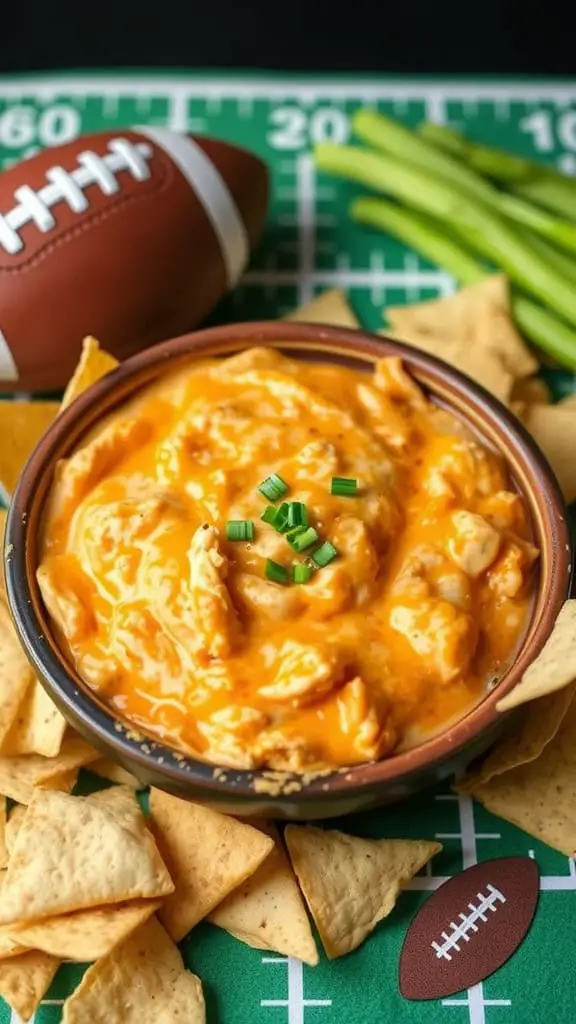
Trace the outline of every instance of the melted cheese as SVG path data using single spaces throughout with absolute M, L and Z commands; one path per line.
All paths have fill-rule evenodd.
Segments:
M 397 360 L 382 360 L 372 376 L 332 365 L 298 363 L 270 350 L 252 349 L 228 360 L 194 363 L 150 388 L 103 423 L 58 470 L 45 520 L 39 583 L 62 642 L 84 679 L 130 722 L 176 746 L 222 765 L 308 770 L 378 758 L 463 714 L 485 691 L 487 682 L 502 671 L 522 636 L 532 589 L 530 571 L 537 554 L 530 544 L 526 513 L 495 454 L 480 444 L 456 419 L 428 402 Z M 279 473 L 291 489 L 286 499 L 304 502 L 321 539 L 330 539 L 340 555 L 304 585 L 279 585 L 264 578 L 267 557 L 291 568 L 301 558 L 260 516 L 266 504 L 257 487 L 269 473 Z M 227 520 L 252 519 L 256 530 L 252 543 L 226 541 Z M 360 493 L 353 498 L 330 495 L 332 476 L 357 478 Z

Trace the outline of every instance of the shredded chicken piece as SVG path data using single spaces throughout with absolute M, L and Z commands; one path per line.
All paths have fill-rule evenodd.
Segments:
M 227 560 L 220 550 L 218 529 L 205 523 L 194 533 L 188 554 L 190 570 L 189 582 L 192 610 L 197 631 L 199 644 L 208 656 L 214 658 L 225 658 L 230 655 L 237 626 L 237 621 L 228 590 L 225 582 L 228 568 Z

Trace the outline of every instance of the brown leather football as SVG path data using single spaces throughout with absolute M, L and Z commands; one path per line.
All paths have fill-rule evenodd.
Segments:
M 257 156 L 224 142 L 175 134 L 165 129 L 152 127 L 83 136 L 58 148 L 50 149 L 0 174 L 0 391 L 47 391 L 65 386 L 77 361 L 84 336 L 91 334 L 120 359 L 150 345 L 193 328 L 236 282 L 263 227 L 268 201 L 268 172 Z

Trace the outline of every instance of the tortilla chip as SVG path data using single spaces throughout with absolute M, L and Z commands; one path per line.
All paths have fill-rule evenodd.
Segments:
M 550 405 L 534 404 L 525 408 L 522 418 L 523 423 L 547 458 L 558 480 L 565 499 L 569 503 L 576 498 L 576 460 L 574 456 L 574 434 L 576 426 L 575 408 L 564 404 Z
M 328 957 L 332 959 L 343 955 L 357 948 L 380 921 L 392 911 L 401 889 L 443 846 L 435 842 L 381 839 L 362 839 L 334 830 L 329 831 L 314 827 L 289 825 L 284 832 L 292 864 Z
M 55 975 L 59 965 L 59 959 L 35 951 L 25 953 L 0 964 L 0 994 L 24 1022 L 30 1020 L 48 989 Z
M 571 409 L 573 412 L 576 407 L 576 393 L 571 393 L 563 398 L 557 403 L 557 407 L 563 409 Z
M 50 791 L 35 793 L 17 836 L 4 881 L 0 906 L 0 924 L 35 921 L 93 907 L 167 895 L 175 889 L 151 835 L 146 828 L 143 815 L 135 799 L 130 803 L 120 794 L 116 806 L 107 806 L 105 802 Z
M 344 327 L 354 329 L 359 329 L 360 325 L 351 308 L 343 292 L 337 289 L 333 289 L 324 292 L 309 303 L 300 307 L 284 318 L 294 322 L 317 323 L 323 323 L 328 325 Z
M 544 380 L 539 377 L 534 376 L 515 381 L 512 390 L 510 398 L 511 403 L 521 403 L 523 406 L 535 404 L 541 404 L 548 405 L 551 401 L 551 392 Z
M 25 696 L 11 729 L 0 747 L 0 756 L 14 756 L 36 753 L 48 758 L 54 757 L 60 752 L 66 728 L 66 721 L 38 679 L 34 678 Z
M 271 950 L 300 960 L 312 966 L 318 963 L 318 953 L 302 898 L 296 880 L 276 829 L 258 823 L 258 827 L 271 836 L 275 842 L 274 848 L 254 874 L 228 896 L 208 918 L 214 924 L 224 929 L 253 948 Z
M 0 597 L 0 748 L 8 735 L 17 716 L 21 705 L 34 679 L 34 675 L 20 645 L 7 608 Z M 0 781 L 0 792 L 11 795 L 3 786 Z
M 150 812 L 153 830 L 175 885 L 174 893 L 164 903 L 159 915 L 170 936 L 179 942 L 197 923 L 205 917 L 233 890 L 253 874 L 274 847 L 273 840 L 255 828 L 212 810 L 180 799 L 153 788 L 150 793 Z
M 9 928 L 0 928 L 0 961 L 8 959 L 20 955 L 29 948 L 23 943 L 18 943 L 14 938 Z
M 472 793 L 477 785 L 486 783 L 494 777 L 521 765 L 537 759 L 545 748 L 555 737 L 574 697 L 576 687 L 572 685 L 552 694 L 542 697 L 523 706 L 517 714 L 502 740 L 498 742 L 477 770 L 467 773 L 459 782 L 459 792 Z
M 102 908 L 79 911 L 22 926 L 10 926 L 12 940 L 29 949 L 40 950 L 64 960 L 79 962 L 89 962 L 108 955 L 131 934 L 149 919 L 160 906 L 160 901 L 146 900 L 120 906 L 107 906 Z
M 82 351 L 79 362 L 70 381 L 67 386 L 62 400 L 61 409 L 64 409 L 84 391 L 94 383 L 117 367 L 119 363 L 115 357 L 100 348 L 98 341 L 92 337 L 86 337 L 83 342 Z
M 443 354 L 444 346 L 456 346 L 460 355 L 468 357 L 471 366 L 479 366 L 485 356 L 492 357 L 514 379 L 531 376 L 540 368 L 538 362 L 518 332 L 512 320 L 508 280 L 503 274 L 494 274 L 476 283 L 462 288 L 453 295 L 430 301 L 386 309 L 386 316 L 395 331 L 400 332 L 413 344 L 418 339 L 427 338 L 436 345 L 434 353 L 450 362 L 449 356 Z M 472 376 L 471 370 L 458 366 Z
M 576 701 L 573 700 L 556 735 L 544 749 L 538 758 L 504 773 L 474 787 L 473 794 L 489 811 L 501 817 L 567 856 L 572 857 L 576 852 L 576 731 Z M 460 791 L 458 784 L 455 791 Z
M 98 755 L 88 743 L 72 732 L 65 735 L 59 754 L 52 758 L 46 758 L 40 755 L 25 755 L 18 757 L 0 757 L 0 791 L 17 803 L 29 804 L 38 789 L 60 790 L 68 793 L 74 785 L 79 768 L 94 760 Z
M 567 686 L 576 679 L 576 598 L 565 602 L 559 614 L 551 634 L 537 657 L 528 668 L 515 688 L 497 703 L 497 711 L 504 712 L 534 699 L 556 692 Z
M 200 979 L 185 969 L 179 951 L 154 916 L 118 948 L 88 969 L 75 992 L 64 1002 L 62 1024 L 111 1024 L 116 1021 L 134 1024 L 205 1024 L 205 1006 Z
M 7 809 L 6 798 L 0 794 L 0 869 L 5 868 L 7 864 L 9 851 L 6 839 L 7 815 Z
M 0 437 L 2 441 L 0 448 L 0 485 L 8 497 L 12 494 L 24 465 L 37 443 L 54 420 L 59 410 L 59 404 L 55 402 L 30 401 L 22 402 L 0 401 Z
M 13 851 L 17 834 L 21 826 L 27 811 L 27 806 L 18 804 L 12 807 L 8 820 L 5 826 L 4 840 L 7 853 L 6 864 Z
M 122 785 L 138 790 L 145 788 L 144 784 L 124 768 L 107 758 L 100 758 L 90 764 L 89 771 L 101 777 Z
M 409 335 L 404 333 L 384 331 L 379 332 L 442 359 L 483 387 L 503 403 L 507 405 L 514 382 L 514 378 L 504 367 L 500 359 L 490 351 L 471 348 L 470 343 L 460 339 L 444 340 L 439 344 L 436 338 L 412 329 Z

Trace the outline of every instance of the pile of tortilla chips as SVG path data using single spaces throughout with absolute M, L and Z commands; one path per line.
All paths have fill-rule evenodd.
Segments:
M 62 961 L 93 962 L 63 1008 L 63 1024 L 121 1024 L 129 1005 L 132 1018 L 144 1024 L 176 1020 L 203 1024 L 205 1012 L 201 981 L 185 969 L 177 944 L 204 918 L 249 945 L 318 964 L 318 953 L 306 907 L 310 910 L 328 956 L 337 957 L 355 949 L 391 911 L 402 888 L 442 847 L 429 841 L 366 840 L 317 829 L 292 826 L 287 832 L 288 854 L 277 830 L 269 823 L 250 824 L 152 789 L 146 818 L 134 792 L 139 782 L 121 767 L 104 759 L 69 727 L 36 678 L 19 645 L 7 609 L 3 583 L 0 578 L 0 971 L 0 994 L 25 1021 L 34 1014 Z M 0 403 L 0 417 L 16 416 L 18 443 L 0 452 L 0 479 L 7 493 L 14 487 L 23 462 L 59 408 L 53 403 L 5 403 Z M 85 341 L 80 364 L 65 394 L 63 406 L 117 364 L 92 338 Z M 71 795 L 82 767 L 118 784 L 84 797 Z M 0 535 L 4 529 L 4 514 L 0 515 Z

